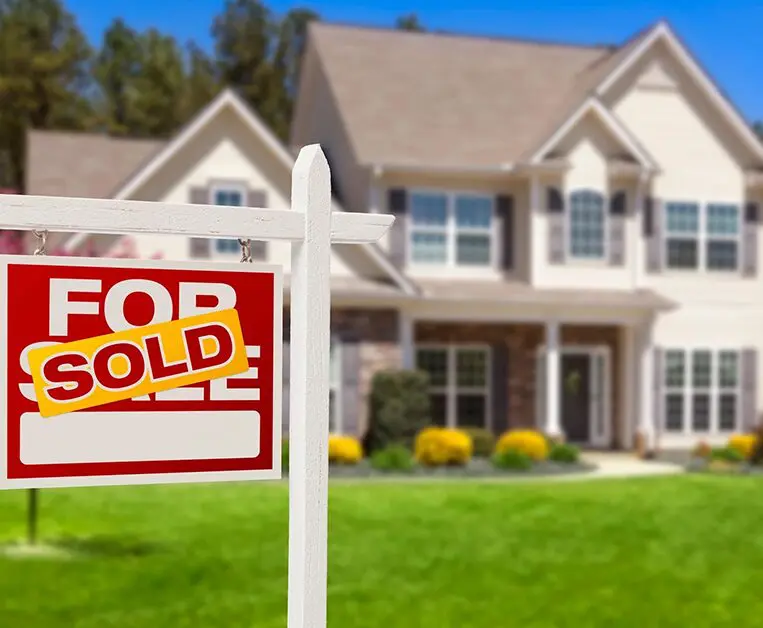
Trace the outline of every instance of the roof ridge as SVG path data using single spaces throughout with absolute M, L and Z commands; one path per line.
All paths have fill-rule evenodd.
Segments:
M 488 41 L 499 43 L 509 43 L 551 47 L 598 51 L 615 51 L 622 46 L 615 44 L 587 44 L 538 39 L 527 37 L 465 33 L 442 30 L 432 31 L 410 31 L 377 25 L 339 22 L 316 21 L 309 24 L 309 28 L 321 28 L 325 27 L 346 30 L 373 31 L 401 36 L 439 38 L 449 38 L 454 39 Z
M 28 131 L 29 134 L 49 135 L 63 135 L 85 137 L 119 141 L 150 142 L 156 143 L 159 142 L 165 142 L 167 138 L 159 137 L 147 137 L 127 136 L 113 135 L 103 131 L 92 131 L 77 129 L 42 129 L 30 128 Z

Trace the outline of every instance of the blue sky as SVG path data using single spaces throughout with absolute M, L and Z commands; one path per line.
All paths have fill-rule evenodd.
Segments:
M 398 15 L 414 11 L 428 28 L 468 33 L 584 43 L 619 43 L 646 25 L 661 18 L 668 19 L 693 52 L 749 120 L 763 119 L 763 4 L 758 0 L 680 0 L 658 2 L 653 0 L 604 2 L 593 0 L 471 0 L 468 9 L 448 7 L 463 7 L 465 3 L 445 0 L 417 0 L 413 2 L 378 0 L 372 3 L 359 3 L 355 0 L 308 1 L 297 3 L 271 0 L 267 5 L 276 12 L 283 12 L 294 6 L 308 6 L 319 13 L 325 20 L 384 26 L 391 25 Z M 153 26 L 173 35 L 182 41 L 193 39 L 205 47 L 210 43 L 209 28 L 212 19 L 222 8 L 224 0 L 65 0 L 67 6 L 77 17 L 80 25 L 93 43 L 99 42 L 103 31 L 114 17 L 123 17 L 133 28 L 142 29 Z

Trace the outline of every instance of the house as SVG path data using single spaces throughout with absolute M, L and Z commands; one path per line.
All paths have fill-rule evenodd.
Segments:
M 763 148 L 744 120 L 667 24 L 659 22 L 619 46 L 577 46 L 315 24 L 310 27 L 293 127 L 292 146 L 320 142 L 330 160 L 337 211 L 393 212 L 398 220 L 380 245 L 336 245 L 332 255 L 332 430 L 360 434 L 367 420 L 366 399 L 373 373 L 382 368 L 417 367 L 430 372 L 435 421 L 449 426 L 485 426 L 496 432 L 515 426 L 535 426 L 549 434 L 592 447 L 647 450 L 688 448 L 701 439 L 712 443 L 755 424 L 763 404 L 758 357 L 763 348 L 760 205 L 763 200 Z M 32 132 L 29 138 L 28 193 L 144 199 L 217 205 L 288 207 L 290 170 L 294 157 L 232 92 L 224 92 L 170 142 L 123 140 L 66 133 Z M 238 260 L 237 242 L 144 236 L 135 243 L 143 257 L 160 252 L 170 259 Z M 289 266 L 289 245 L 274 242 L 255 245 L 256 258 Z M 106 253 L 117 239 L 79 233 L 64 243 L 73 251 L 89 240 Z

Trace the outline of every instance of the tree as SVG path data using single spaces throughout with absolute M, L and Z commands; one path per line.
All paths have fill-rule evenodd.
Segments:
M 759 138 L 763 141 L 763 121 L 760 121 L 753 124 L 753 129 Z
M 272 84 L 269 94 L 274 107 L 270 121 L 279 136 L 286 140 L 291 123 L 298 86 L 302 60 L 306 44 L 307 30 L 309 23 L 320 18 L 314 11 L 307 9 L 293 9 L 286 13 L 279 23 L 272 64 L 272 71 L 270 77 Z
M 186 51 L 188 71 L 185 83 L 181 117 L 183 121 L 188 120 L 211 101 L 220 90 L 220 80 L 214 60 L 192 41 L 186 47 Z
M 3 184 L 23 189 L 25 136 L 27 127 L 75 129 L 87 127 L 93 120 L 89 98 L 91 84 L 88 64 L 91 57 L 91 51 L 73 16 L 65 10 L 60 0 L 0 0 L 0 114 L 0 147 L 5 154 L 9 172 L 4 173 Z
M 274 30 L 273 15 L 259 0 L 227 0 L 222 13 L 215 18 L 212 29 L 215 46 L 215 53 L 222 81 L 227 85 L 235 87 L 244 98 L 257 109 L 263 113 L 271 88 L 270 76 L 272 71 L 270 64 L 271 38 Z
M 395 29 L 416 32 L 424 32 L 425 30 L 424 26 L 420 22 L 418 17 L 415 13 L 411 13 L 398 17 L 395 23 Z
M 102 44 L 95 61 L 93 69 L 94 77 L 100 88 L 100 113 L 104 120 L 106 129 L 112 134 L 119 135 L 129 134 L 132 130 L 136 79 L 141 71 L 141 48 L 138 34 L 126 25 L 122 19 L 116 19 L 105 33 Z
M 167 136 L 176 130 L 181 124 L 181 113 L 185 82 L 185 72 L 183 54 L 176 41 L 173 37 L 162 34 L 155 29 L 149 29 L 146 33 L 140 34 L 140 70 L 134 80 L 135 92 L 133 100 L 134 110 L 133 135 L 155 137 Z

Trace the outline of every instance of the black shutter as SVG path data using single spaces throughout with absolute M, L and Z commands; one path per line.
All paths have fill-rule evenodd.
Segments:
M 625 236 L 626 226 L 627 202 L 627 195 L 625 191 L 618 191 L 611 197 L 610 202 L 608 228 L 609 226 L 609 264 L 613 266 L 623 266 L 625 262 L 626 240 Z
M 491 420 L 492 431 L 496 434 L 500 434 L 509 428 L 508 382 L 509 354 L 508 348 L 505 343 L 498 343 L 491 346 L 491 356 L 492 360 L 491 371 Z
M 495 200 L 496 204 L 496 213 L 499 223 L 500 263 L 502 270 L 510 270 L 514 268 L 515 231 L 514 226 L 515 221 L 514 216 L 514 200 L 513 196 L 507 195 L 498 195 Z
M 191 258 L 196 259 L 202 259 L 209 258 L 211 254 L 211 240 L 207 238 L 191 237 L 189 240 L 189 253 Z M 194 204 L 209 204 L 210 200 L 209 197 L 210 191 L 208 187 L 191 187 L 189 191 L 189 203 Z
M 563 192 L 558 188 L 550 186 L 547 190 L 547 210 L 548 232 L 548 259 L 550 264 L 563 264 L 565 260 L 566 243 L 565 240 L 565 202 Z
M 408 195 L 406 190 L 401 188 L 388 189 L 388 211 L 395 216 L 395 221 L 390 229 L 389 244 L 389 256 L 394 265 L 398 268 L 403 268 L 406 262 L 407 242 L 407 230 L 406 226 L 408 206 Z
M 745 205 L 741 258 L 741 262 L 742 275 L 746 277 L 756 277 L 758 269 L 758 234 L 760 215 L 760 206 L 756 203 L 750 202 Z

